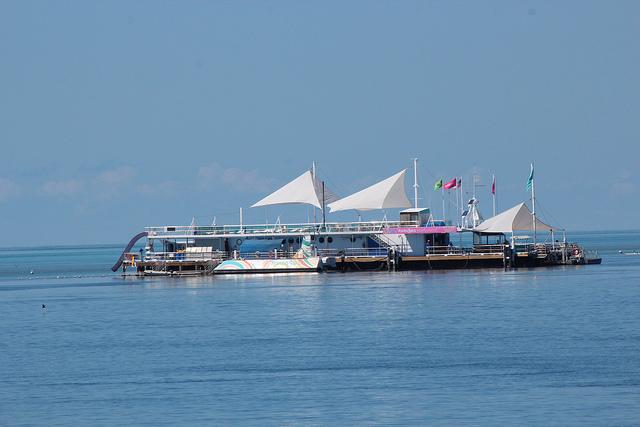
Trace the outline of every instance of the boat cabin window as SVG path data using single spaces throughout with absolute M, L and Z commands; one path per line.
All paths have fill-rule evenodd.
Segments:
M 440 246 L 448 246 L 450 242 L 450 236 L 447 232 L 442 234 L 429 234 L 425 236 L 426 245 L 431 247 Z

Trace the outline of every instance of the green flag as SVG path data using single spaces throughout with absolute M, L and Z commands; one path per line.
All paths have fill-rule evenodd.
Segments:
M 530 173 L 526 186 L 526 190 L 529 191 L 531 190 L 533 184 L 534 174 L 534 168 L 532 163 L 531 165 L 531 169 Z
M 442 188 L 443 186 L 443 179 L 439 179 L 434 185 L 434 190 L 438 190 Z

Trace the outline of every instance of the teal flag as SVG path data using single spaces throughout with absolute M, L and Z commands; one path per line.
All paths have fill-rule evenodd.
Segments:
M 526 186 L 526 190 L 529 191 L 532 189 L 534 176 L 534 168 L 532 163 L 531 166 L 531 170 Z

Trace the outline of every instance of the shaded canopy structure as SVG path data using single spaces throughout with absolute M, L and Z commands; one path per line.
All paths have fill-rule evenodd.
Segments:
M 473 229 L 474 232 L 485 233 L 512 233 L 516 231 L 533 231 L 533 215 L 525 203 L 523 202 L 493 217 L 489 218 Z M 558 229 L 547 224 L 536 218 L 536 231 L 554 231 Z
M 314 177 L 311 171 L 306 171 L 301 175 L 277 190 L 251 206 L 256 207 L 280 204 L 309 204 L 321 209 L 323 208 L 323 186 L 321 181 Z M 335 201 L 339 198 L 325 186 L 324 191 L 324 200 L 325 204 Z
M 388 178 L 362 190 L 329 204 L 330 210 L 332 212 L 348 210 L 371 210 L 393 208 L 407 208 L 412 206 L 405 193 L 404 180 L 405 182 L 406 168 L 400 172 Z

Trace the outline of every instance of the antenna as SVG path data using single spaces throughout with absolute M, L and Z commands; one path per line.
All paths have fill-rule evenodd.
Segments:
M 531 164 L 531 190 L 532 206 L 532 210 L 533 230 L 534 234 L 533 238 L 534 248 L 535 248 L 537 236 L 537 231 L 536 208 L 535 189 L 534 166 L 533 161 Z
M 418 190 L 419 188 L 417 170 L 417 164 L 418 158 L 414 158 L 413 160 L 414 170 L 414 186 L 413 184 L 414 190 L 414 207 L 418 209 Z

